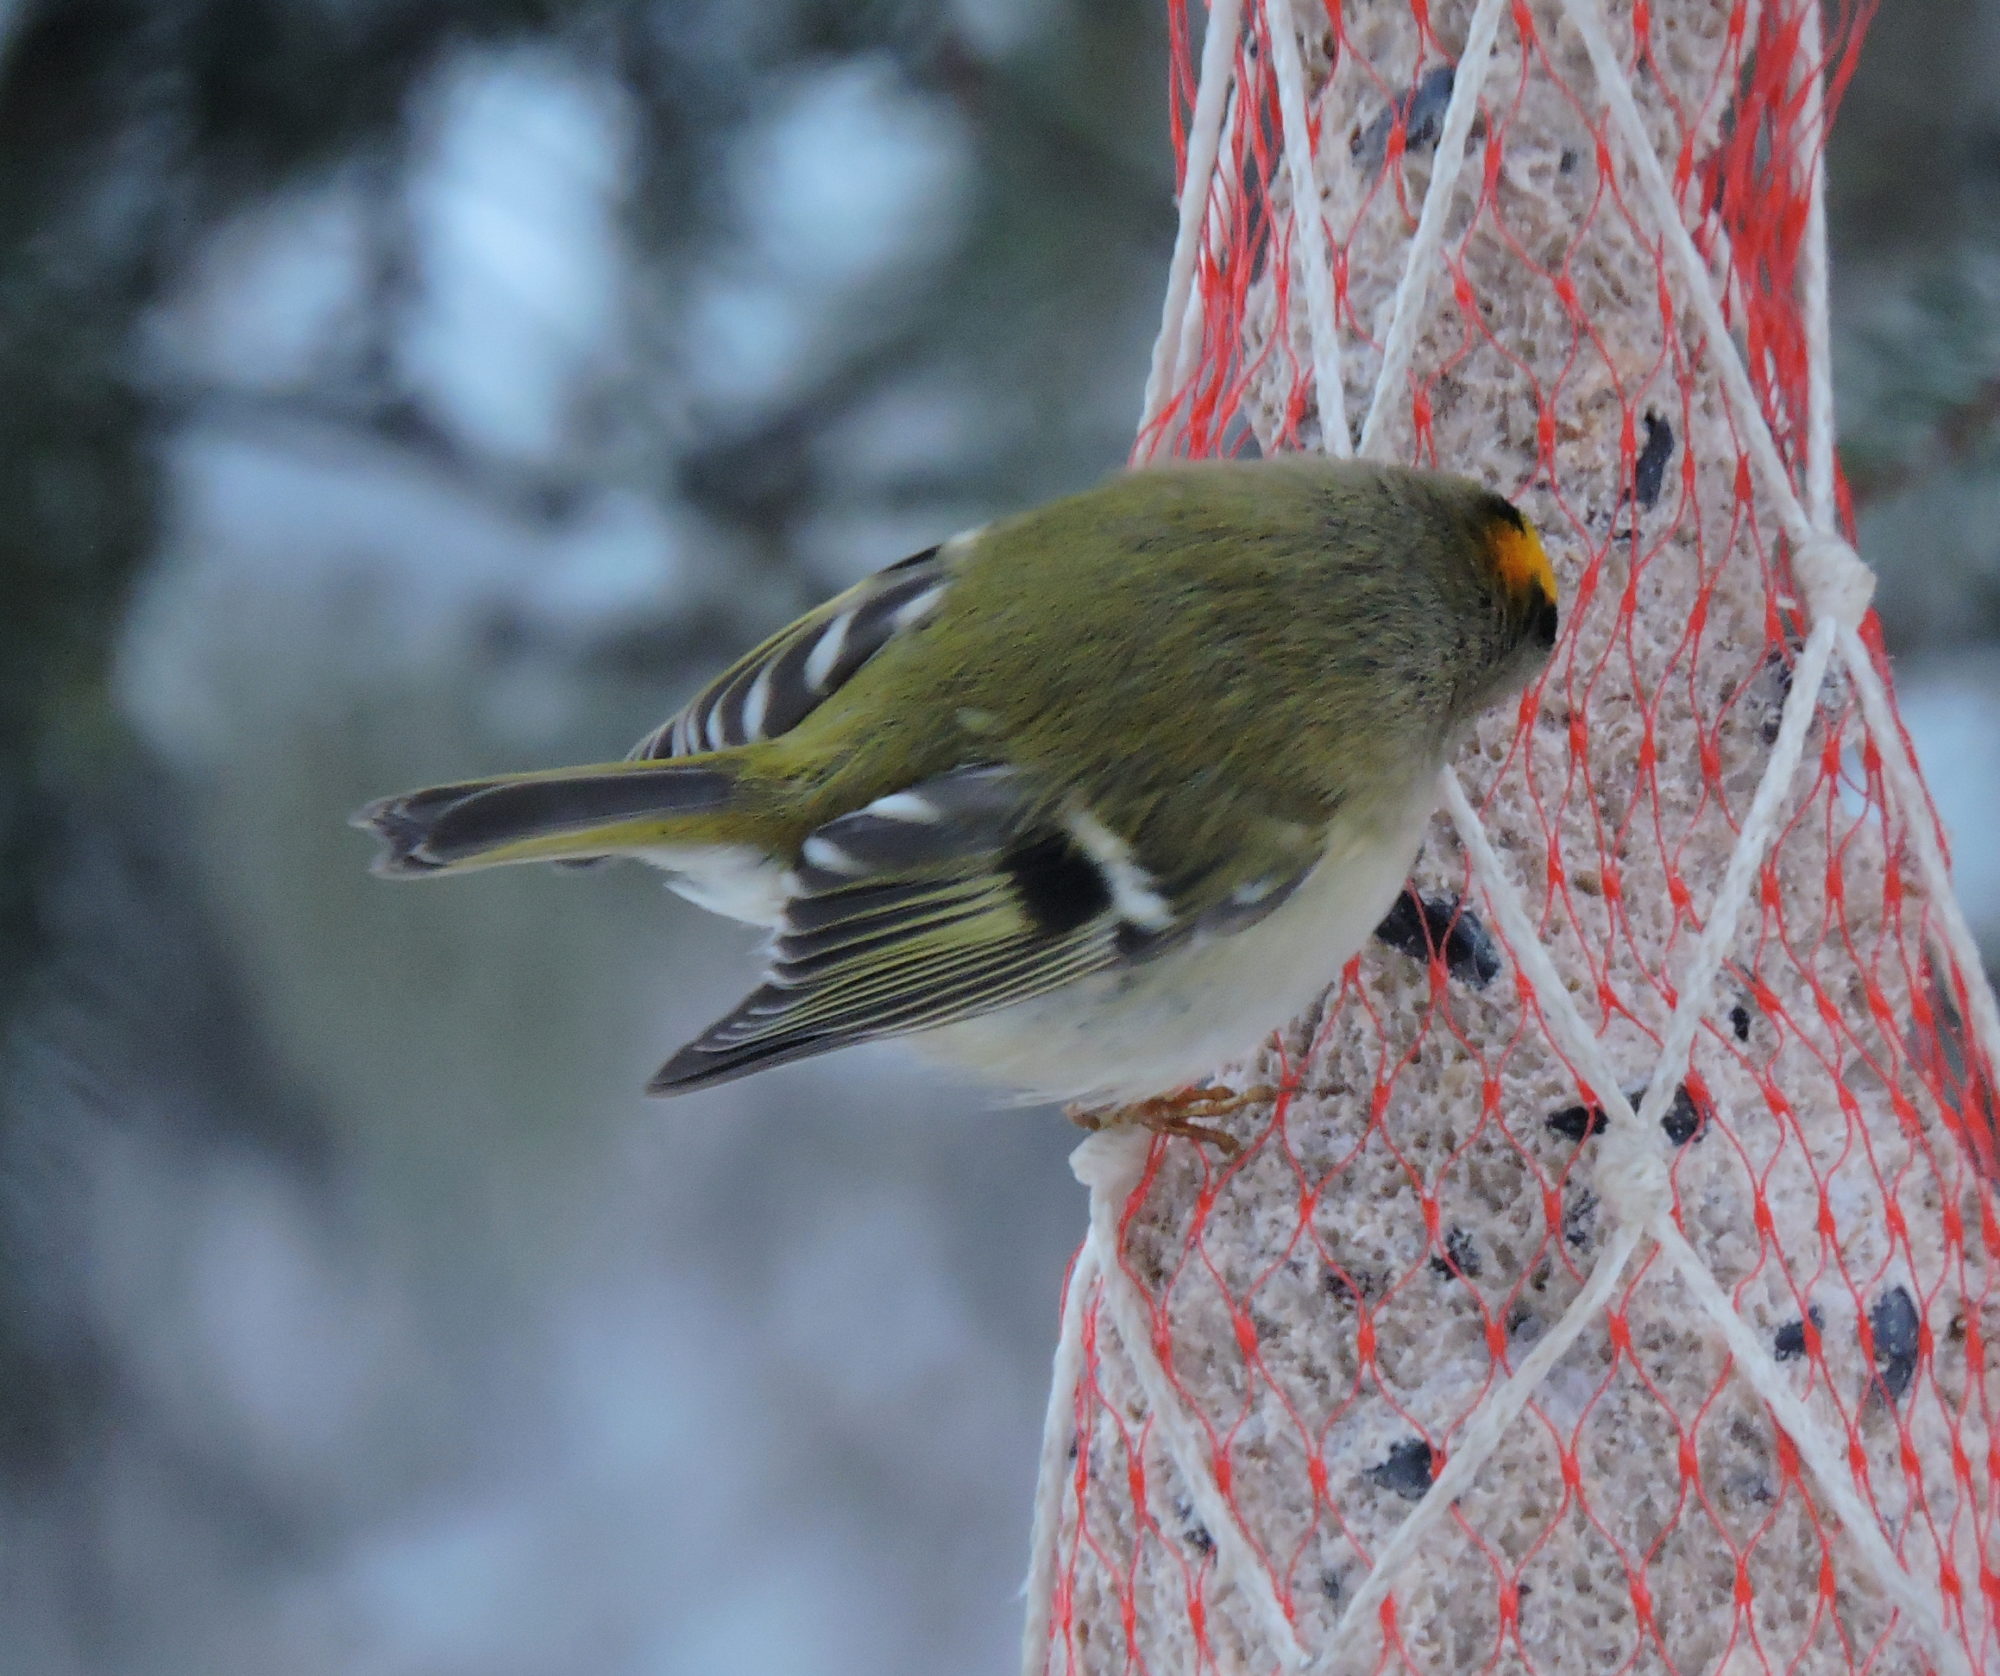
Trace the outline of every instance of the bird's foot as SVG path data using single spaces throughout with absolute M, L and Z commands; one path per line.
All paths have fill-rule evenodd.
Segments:
M 1277 1090 L 1260 1084 L 1240 1091 L 1216 1085 L 1193 1085 L 1176 1091 L 1120 1106 L 1071 1105 L 1065 1112 L 1072 1122 L 1091 1132 L 1122 1126 L 1142 1127 L 1158 1134 L 1180 1137 L 1214 1147 L 1226 1159 L 1234 1160 L 1242 1152 L 1242 1143 L 1230 1133 L 1201 1119 L 1225 1115 L 1274 1097 Z

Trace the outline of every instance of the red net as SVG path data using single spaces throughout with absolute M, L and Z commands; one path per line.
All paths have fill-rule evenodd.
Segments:
M 1280 1090 L 1236 1125 L 1246 1150 L 1231 1163 L 1182 1141 L 1093 1140 L 1085 1149 L 1096 1225 L 1072 1279 L 1045 1462 L 1026 1654 L 1029 1671 L 1968 1672 L 2000 1668 L 2000 1378 L 1989 997 L 1940 874 L 1936 830 L 1882 689 L 1873 628 L 1840 598 L 1816 187 L 1827 108 L 1850 71 L 1867 7 L 1820 17 L 1809 1 L 1644 0 L 1593 27 L 1595 4 L 1333 0 L 1292 8 L 1248 0 L 1202 75 L 1199 29 L 1174 5 L 1175 144 L 1197 160 L 1187 308 L 1171 305 L 1141 453 L 1364 447 L 1483 476 L 1537 519 L 1561 576 L 1566 621 L 1554 666 L 1514 712 L 1490 718 L 1456 767 L 1498 862 L 1482 861 L 1466 820 L 1438 819 L 1390 932 L 1242 1079 Z M 1308 172 L 1318 221 L 1291 213 Z

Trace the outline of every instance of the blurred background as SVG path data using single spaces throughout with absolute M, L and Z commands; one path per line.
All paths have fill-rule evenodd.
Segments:
M 46 1676 L 645 1676 L 1006 1671 L 1015 1661 L 1029 1498 L 1061 1274 L 1083 1216 L 1059 1116 L 991 1106 L 884 1051 L 859 1050 L 665 1105 L 635 1093 L 655 1063 L 745 987 L 753 938 L 670 897 L 638 869 L 494 874 L 420 890 L 376 884 L 345 814 L 366 797 L 442 776 L 616 755 L 737 649 L 852 578 L 1004 508 L 1092 482 L 1128 449 L 1173 226 L 1161 0 L 0 0 L 0 1670 Z M 2000 97 L 2000 0 L 1903 0 L 1869 42 L 1837 132 L 1834 205 L 1844 441 L 1906 707 L 1955 830 L 1968 905 L 1999 954 L 2000 662 Z

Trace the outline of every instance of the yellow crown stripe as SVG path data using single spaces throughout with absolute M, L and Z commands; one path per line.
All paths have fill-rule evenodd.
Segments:
M 1501 521 L 1493 528 L 1490 538 L 1490 550 L 1497 575 L 1511 592 L 1524 594 L 1532 583 L 1551 601 L 1555 600 L 1557 592 L 1553 570 L 1539 537 L 1532 527 L 1517 530 L 1510 524 Z

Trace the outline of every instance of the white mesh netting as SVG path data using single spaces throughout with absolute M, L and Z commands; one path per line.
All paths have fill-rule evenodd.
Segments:
M 1888 698 L 1863 569 L 1842 537 L 1826 348 L 1824 124 L 1866 18 L 1801 0 L 1643 0 L 1608 18 L 1593 0 L 1214 0 L 1195 70 L 1187 18 L 1176 8 L 1175 130 L 1184 166 L 1182 227 L 1139 454 L 1328 447 L 1467 470 L 1517 499 L 1543 529 L 1562 580 L 1566 622 L 1553 667 L 1515 712 L 1489 717 L 1453 771 L 1392 946 L 1374 945 L 1243 1079 L 1280 1092 L 1234 1123 L 1242 1157 L 1115 1131 L 1078 1149 L 1093 1216 L 1066 1295 L 1028 1585 L 1025 1669 L 1032 1672 L 1971 1672 L 2000 1666 L 1994 1159 L 1989 1071 L 2000 1023 L 1946 878 L 1942 843 Z

